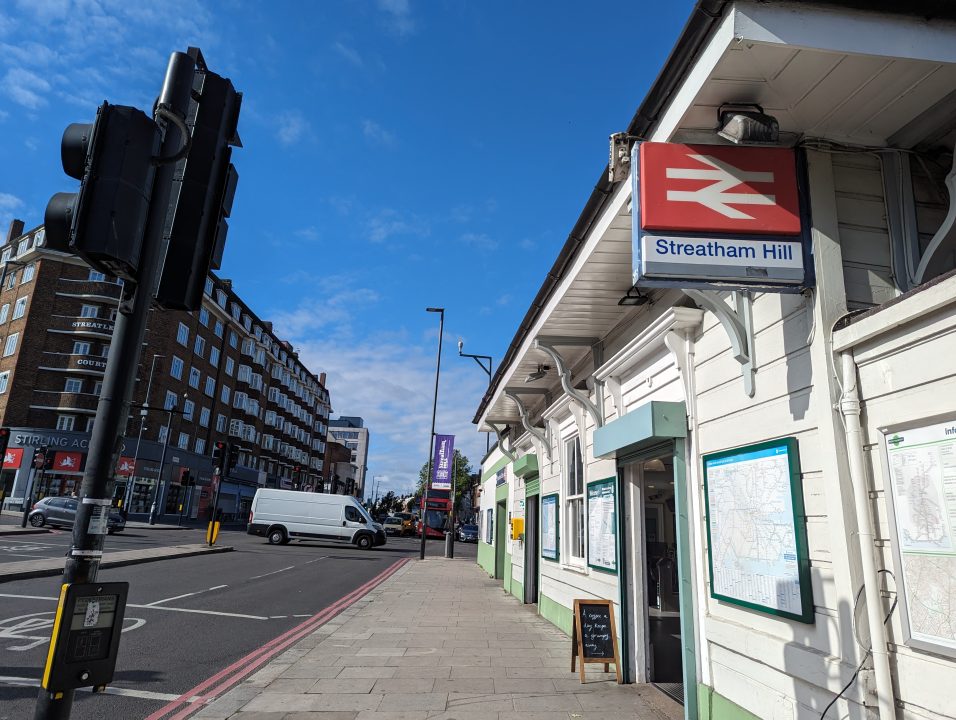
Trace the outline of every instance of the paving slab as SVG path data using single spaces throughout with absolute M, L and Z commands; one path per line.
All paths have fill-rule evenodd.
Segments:
M 570 670 L 570 640 L 562 632 L 508 594 L 471 561 L 435 558 L 407 563 L 390 578 L 327 625 L 320 627 L 203 711 L 201 717 L 219 720 L 613 720 L 683 720 L 683 709 L 653 687 L 645 685 L 618 685 L 611 675 L 589 666 L 585 685 Z

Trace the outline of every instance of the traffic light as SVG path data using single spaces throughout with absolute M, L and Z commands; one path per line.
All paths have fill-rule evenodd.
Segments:
M 182 468 L 180 472 L 180 486 L 186 487 L 194 485 L 194 480 L 190 471 L 188 468 Z
M 214 444 L 212 459 L 214 468 L 218 468 L 220 474 L 224 474 L 227 470 L 225 464 L 229 451 L 229 443 L 222 441 L 216 441 Z
M 238 445 L 230 444 L 228 448 L 226 468 L 226 472 L 230 472 L 238 465 L 240 449 Z
M 170 207 L 171 212 L 168 249 L 156 297 L 158 304 L 167 309 L 198 310 L 209 270 L 220 268 L 228 226 L 225 218 L 229 217 L 239 176 L 231 162 L 231 146 L 242 147 L 237 131 L 242 94 L 236 92 L 230 80 L 206 69 L 200 54 L 193 90 L 193 95 L 186 121 L 191 130 L 192 144 L 188 157 L 179 161 L 172 191 Z
M 159 151 L 161 139 L 159 128 L 153 120 L 136 108 L 111 105 L 105 102 L 98 109 L 94 124 L 70 124 L 62 136 L 61 159 L 65 174 L 82 181 L 77 193 L 58 193 L 51 198 L 45 212 L 45 244 L 48 248 L 78 255 L 97 270 L 135 281 L 149 208 L 154 170 L 153 161 Z

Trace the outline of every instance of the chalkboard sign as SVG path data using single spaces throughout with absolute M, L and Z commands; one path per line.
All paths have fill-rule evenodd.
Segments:
M 611 600 L 586 599 L 574 601 L 574 610 L 572 638 L 571 672 L 575 671 L 576 663 L 580 662 L 580 681 L 585 682 L 585 663 L 600 663 L 604 665 L 604 671 L 609 672 L 609 663 L 614 662 L 618 683 L 622 682 L 613 607 Z

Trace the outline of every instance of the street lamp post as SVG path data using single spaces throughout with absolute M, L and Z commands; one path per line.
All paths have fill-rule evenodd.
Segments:
M 150 392 L 156 364 L 157 358 L 165 358 L 165 356 L 160 354 L 154 354 L 152 359 L 150 372 L 143 407 L 140 411 L 141 420 L 134 454 L 132 471 L 128 479 L 123 505 L 123 513 L 124 517 L 128 517 L 129 513 L 129 506 L 131 502 L 135 482 L 136 470 L 136 466 L 144 428 L 148 414 Z
M 433 449 L 435 433 L 435 423 L 437 407 L 443 334 L 444 308 L 428 307 L 425 311 L 440 313 L 436 369 L 430 437 L 428 451 L 427 471 L 424 484 L 421 519 L 422 531 L 420 550 L 420 559 L 425 560 L 425 553 L 427 529 L 427 517 L 429 486 L 431 477 L 433 456 Z
M 493 359 L 491 356 L 463 353 L 464 340 L 458 340 L 458 353 L 460 357 L 469 357 L 474 359 L 475 361 L 488 376 L 489 388 L 492 380 Z M 486 433 L 486 455 L 490 448 L 490 433 Z M 484 364 L 487 360 L 487 366 Z

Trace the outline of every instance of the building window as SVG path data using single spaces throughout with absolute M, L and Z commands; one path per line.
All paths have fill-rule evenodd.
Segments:
M 17 272 L 13 272 L 8 276 L 8 280 L 6 286 L 7 289 L 11 289 L 15 287 L 16 283 L 17 276 Z
M 79 341 L 74 341 L 73 348 L 73 354 L 82 355 L 87 355 L 91 354 L 91 343 L 87 342 Z
M 205 353 L 205 346 L 206 342 L 205 339 L 198 335 L 197 335 L 195 339 L 194 346 L 194 353 L 200 357 L 204 357 Z
M 568 550 L 568 554 L 572 560 L 583 560 L 585 556 L 584 483 L 583 461 L 581 451 L 580 440 L 577 436 L 566 440 L 565 445 L 565 501 Z
M 75 416 L 71 415 L 58 415 L 57 418 L 56 429 L 61 430 L 70 431 L 74 429 L 75 421 Z
M 224 327 L 222 321 L 216 319 L 214 327 L 214 332 L 217 337 L 221 338 L 223 337 Z
M 177 335 L 177 342 L 186 347 L 188 347 L 189 337 L 189 331 L 188 327 L 184 323 L 180 322 L 178 326 Z
M 224 433 L 226 431 L 227 421 L 225 416 L 219 413 L 217 416 L 216 431 L 220 433 Z
M 205 438 L 196 438 L 194 452 L 201 455 L 204 454 L 205 448 Z
M 231 389 L 227 386 L 223 385 L 221 391 L 221 402 L 228 405 L 230 397 Z
M 200 370 L 192 366 L 190 369 L 188 385 L 191 387 L 198 389 L 200 385 L 201 378 L 201 374 Z
M 65 381 L 64 391 L 71 393 L 78 393 L 82 392 L 83 385 L 83 381 L 80 379 L 76 379 L 70 378 Z
M 234 348 L 238 348 L 238 334 L 234 331 L 230 330 L 229 337 L 229 345 Z
M 166 394 L 164 404 L 164 410 L 170 410 L 175 408 L 178 401 L 178 397 L 176 393 L 172 391 L 167 391 Z
M 92 431 L 95 420 L 95 416 L 87 417 L 86 426 L 86 432 L 90 433 Z
M 182 449 L 188 449 L 190 438 L 189 434 L 185 432 L 180 432 L 177 446 Z
M 5 323 L 8 321 L 10 306 L 8 302 L 0 307 L 0 323 Z
M 199 418 L 199 423 L 201 427 L 207 427 L 209 426 L 211 410 L 207 407 L 202 407 Z
M 105 344 L 101 349 L 100 353 L 101 357 L 108 358 L 109 354 L 110 346 L 110 344 Z
M 2 252 L 2 255 L 0 255 L 0 264 L 5 264 L 11 259 L 12 255 L 12 250 L 10 247 L 6 247 Z
M 157 435 L 157 443 L 165 444 L 167 440 L 169 429 L 167 425 L 160 425 Z
M 21 282 L 23 284 L 32 281 L 35 275 L 35 270 L 36 268 L 35 263 L 30 263 L 24 268 L 23 275 Z
M 0 374 L 0 394 L 6 393 L 8 387 L 9 381 L 10 371 L 6 371 L 1 373 Z
M 212 397 L 214 396 L 215 381 L 213 377 L 207 376 L 205 383 L 204 391 L 207 396 Z
M 222 290 L 218 289 L 216 293 L 216 299 L 217 303 L 221 308 L 225 309 L 227 302 L 227 297 L 226 293 Z
M 3 357 L 7 357 L 12 355 L 16 352 L 19 333 L 12 333 L 7 338 L 4 346 Z
M 233 376 L 234 368 L 235 364 L 233 359 L 227 356 L 225 363 L 225 371 L 227 375 L 231 377 Z
M 214 287 L 213 282 L 210 278 L 206 278 L 204 289 L 205 294 L 211 297 L 213 292 Z
M 94 385 L 94 387 L 93 394 L 97 396 L 97 397 L 101 394 L 103 383 L 102 381 L 97 381 Z
M 241 309 L 237 303 L 233 302 L 231 305 L 231 313 L 233 318 L 238 322 L 241 316 Z
M 28 298 L 26 295 L 17 299 L 15 303 L 12 318 L 14 320 L 21 318 L 25 315 Z
M 89 273 L 88 280 L 93 281 L 105 281 L 105 274 L 95 270 L 91 269 Z
M 209 312 L 205 307 L 201 307 L 199 314 L 199 321 L 204 327 L 208 327 L 209 319 Z
M 220 352 L 218 348 L 214 346 L 210 347 L 209 361 L 212 365 L 217 366 L 219 361 L 220 356 Z
M 183 408 L 183 416 L 185 420 L 192 421 L 194 412 L 195 405 L 193 401 L 185 400 Z
M 184 361 L 179 357 L 174 355 L 171 364 L 170 371 L 170 375 L 175 378 L 181 380 L 183 375 L 184 365 Z
M 80 317 L 87 318 L 97 318 L 99 311 L 99 306 L 93 305 L 83 304 L 80 313 Z
M 28 251 L 29 247 L 29 237 L 25 237 L 19 242 L 17 251 L 17 255 L 20 256 L 24 254 Z

